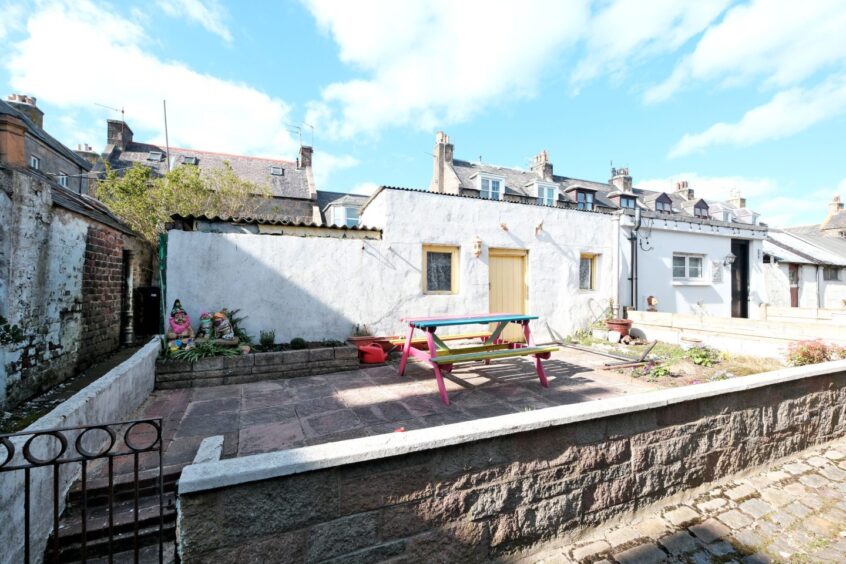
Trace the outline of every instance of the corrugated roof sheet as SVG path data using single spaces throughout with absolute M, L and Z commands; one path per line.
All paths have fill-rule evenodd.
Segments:
M 218 222 L 242 224 L 270 225 L 317 228 L 326 229 L 356 231 L 372 231 L 381 232 L 381 229 L 364 226 L 356 226 L 352 227 L 332 225 L 321 225 L 311 222 L 295 221 L 258 217 L 236 216 L 222 216 L 188 215 L 184 216 L 175 214 L 170 217 L 175 221 L 197 221 Z

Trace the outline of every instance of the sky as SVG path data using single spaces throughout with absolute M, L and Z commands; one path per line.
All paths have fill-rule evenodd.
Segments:
M 140 142 L 164 142 L 163 99 L 166 103 L 170 145 L 222 152 L 295 159 L 300 143 L 313 145 L 316 181 L 320 190 L 368 193 L 380 184 L 427 189 L 431 176 L 435 132 L 446 131 L 454 145 L 456 158 L 526 169 L 536 153 L 547 149 L 556 174 L 599 181 L 609 180 L 611 166 L 628 166 L 637 187 L 669 191 L 676 180 L 687 180 L 698 196 L 721 200 L 738 190 L 767 223 L 780 226 L 819 223 L 835 193 L 846 199 L 846 0 L 698 0 L 692 3 L 675 0 L 421 0 L 327 0 L 228 2 L 224 0 L 72 0 L 0 0 L 0 92 L 32 94 L 45 114 L 45 129 L 71 148 L 86 142 L 101 152 L 106 142 L 106 120 L 124 116 Z

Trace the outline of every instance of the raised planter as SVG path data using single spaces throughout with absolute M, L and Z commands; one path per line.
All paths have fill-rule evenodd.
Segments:
M 357 369 L 359 365 L 357 348 L 345 345 L 337 347 L 329 347 L 264 353 L 260 352 L 233 357 L 214 357 L 202 359 L 193 364 L 186 361 L 168 360 L 159 359 L 156 364 L 156 388 L 161 389 L 184 388 L 246 383 L 266 380 L 281 379 L 352 370 Z

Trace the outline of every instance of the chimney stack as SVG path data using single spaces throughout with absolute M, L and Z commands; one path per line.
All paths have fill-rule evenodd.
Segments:
M 89 162 L 95 166 L 100 157 L 98 153 L 95 152 L 91 146 L 86 143 L 82 144 L 78 144 L 77 148 L 74 152 L 81 157 Z
M 742 197 L 740 192 L 736 189 L 732 189 L 730 196 L 730 198 L 727 203 L 737 208 L 746 208 L 746 199 Z
M 313 148 L 309 146 L 304 146 L 304 145 L 300 147 L 298 162 L 300 168 L 312 168 L 312 162 Z
M 133 133 L 130 127 L 122 120 L 115 120 L 109 119 L 107 122 L 107 145 L 119 147 L 121 151 L 127 150 L 125 149 L 133 140 Z
M 541 176 L 542 179 L 546 181 L 553 181 L 553 166 L 549 159 L 547 150 L 543 150 L 536 157 L 535 155 L 531 170 Z
M 13 106 L 14 108 L 23 113 L 39 128 L 43 129 L 43 119 L 44 113 L 36 106 L 36 98 L 34 97 L 21 94 L 12 94 L 6 97 L 6 102 Z
M 629 169 L 627 168 L 611 168 L 612 177 L 609 182 L 619 190 L 625 193 L 632 193 L 632 178 L 629 173 Z
M 691 201 L 695 199 L 694 190 L 689 188 L 688 181 L 683 180 L 675 182 L 675 192 L 682 197 L 687 201 Z
M 430 191 L 441 193 L 447 193 L 445 185 L 446 182 L 447 166 L 451 167 L 453 163 L 454 146 L 449 141 L 449 137 L 443 131 L 439 131 L 436 135 L 436 141 L 434 149 L 433 174 L 432 182 L 430 186 Z
M 832 200 L 828 205 L 828 213 L 827 218 L 829 218 L 836 214 L 844 210 L 844 205 L 841 201 L 839 195 L 835 195 Z

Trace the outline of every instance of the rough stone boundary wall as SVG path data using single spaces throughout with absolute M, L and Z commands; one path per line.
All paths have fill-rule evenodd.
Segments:
M 753 350 L 755 355 L 777 358 L 783 358 L 790 343 L 795 341 L 820 339 L 827 342 L 846 345 L 846 325 L 829 322 L 806 320 L 758 320 L 657 312 L 629 311 L 628 316 L 633 322 L 633 328 L 648 339 L 654 339 L 677 344 L 684 338 L 701 340 L 705 344 L 726 351 L 741 354 L 749 354 Z
M 846 433 L 846 360 L 820 365 L 788 369 L 724 381 L 551 408 L 402 433 L 396 433 L 186 467 L 179 485 L 179 539 L 183 562 L 234 562 L 260 560 L 279 562 L 315 562 L 340 557 L 342 561 L 370 562 L 399 556 L 403 561 L 481 562 L 524 551 L 543 541 L 574 538 L 582 531 L 677 493 L 777 459 Z
M 155 362 L 160 350 L 160 338 L 154 338 L 131 357 L 97 380 L 75 394 L 52 411 L 25 429 L 27 431 L 84 425 L 119 422 L 125 419 L 143 403 L 154 389 Z M 0 473 L 0 563 L 4 564 L 23 561 L 24 532 L 24 492 L 23 471 Z M 33 555 L 42 555 L 52 526 L 52 466 L 31 470 L 31 547 Z M 79 464 L 62 465 L 60 490 L 62 494 L 60 509 L 64 508 L 64 496 L 81 471 Z M 20 463 L 23 441 L 14 438 L 16 457 L 11 463 Z M 34 454 L 46 459 L 49 453 L 39 451 L 34 442 Z M 95 451 L 103 447 L 90 443 L 86 448 Z M 69 436 L 69 449 L 73 449 L 73 440 Z M 4 458 L 6 450 L 0 450 Z
M 249 354 L 235 357 L 215 357 L 202 359 L 193 364 L 186 361 L 158 360 L 156 367 L 156 388 L 163 389 L 200 387 L 253 382 L 265 380 L 280 379 L 353 370 L 359 368 L 358 353 L 356 347 L 342 346 L 311 349 Z

